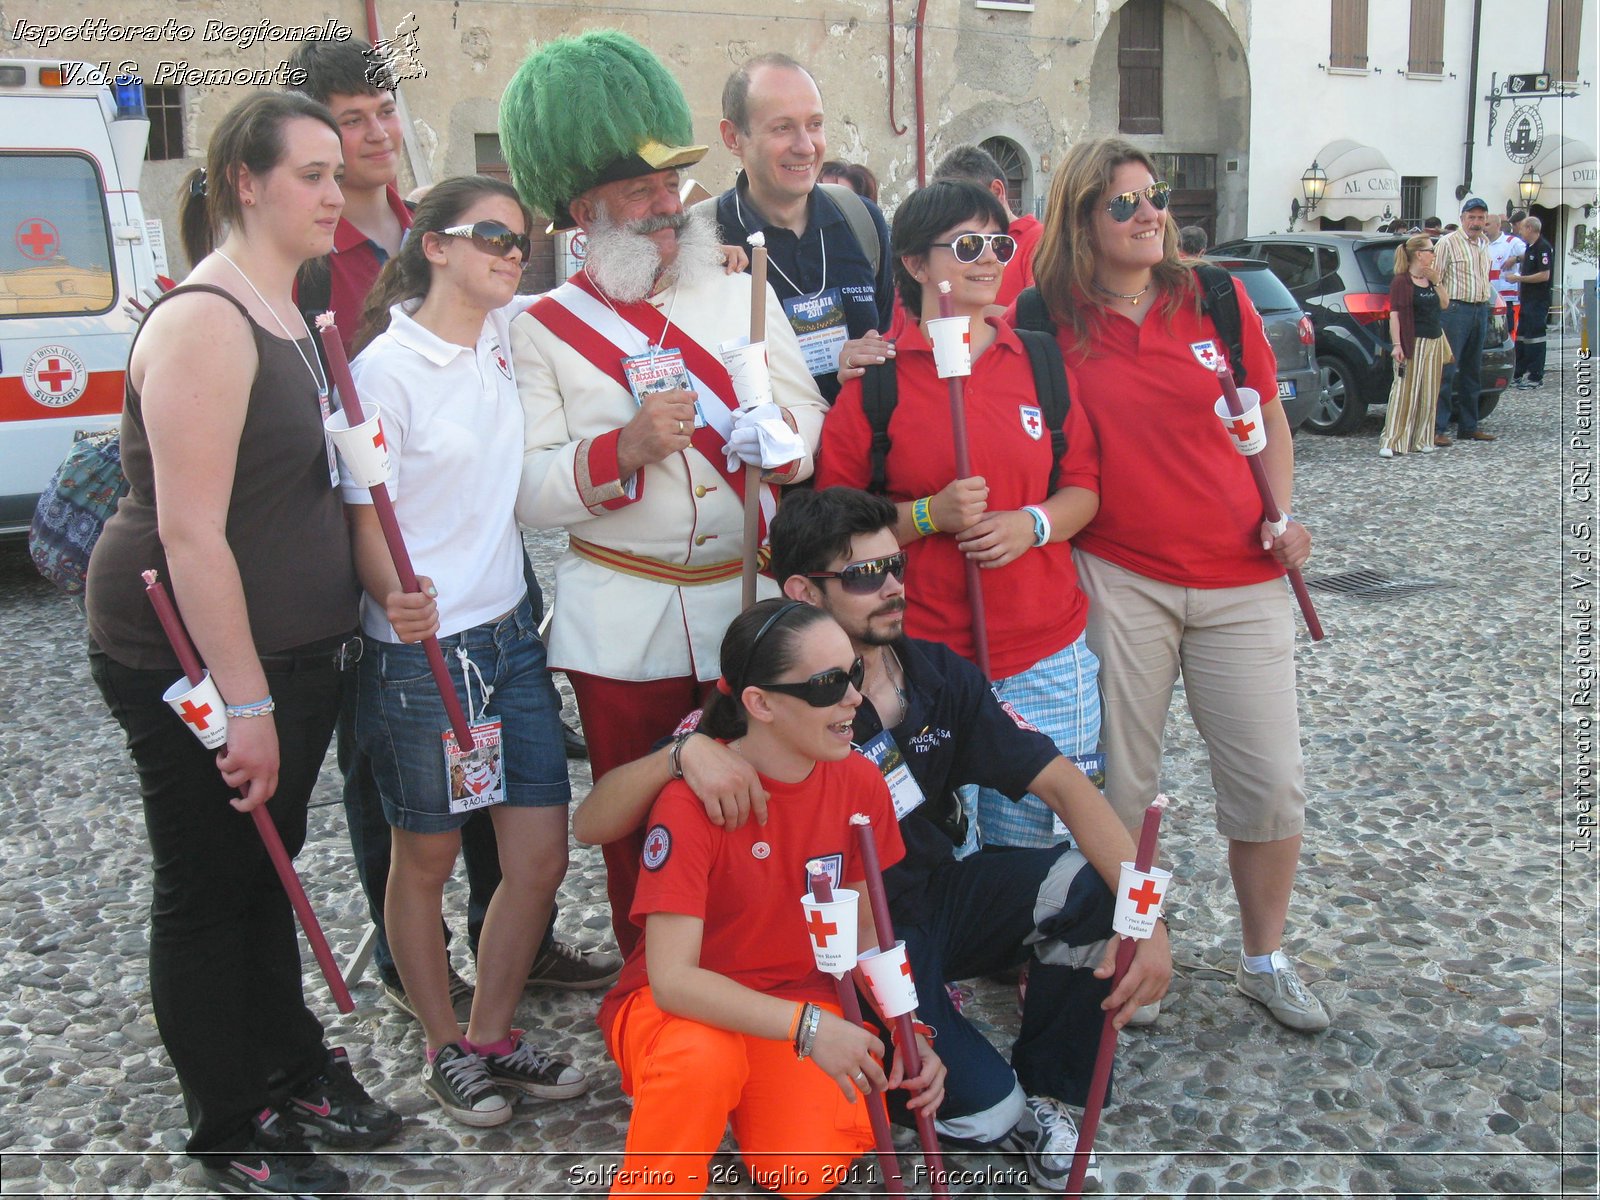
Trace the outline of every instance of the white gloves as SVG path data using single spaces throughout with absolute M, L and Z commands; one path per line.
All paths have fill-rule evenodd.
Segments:
M 728 457 L 729 470 L 736 469 L 740 462 L 766 470 L 778 469 L 805 455 L 805 445 L 802 439 L 784 420 L 781 408 L 774 403 L 766 403 L 749 410 L 741 410 L 736 414 L 728 443 L 722 448 Z

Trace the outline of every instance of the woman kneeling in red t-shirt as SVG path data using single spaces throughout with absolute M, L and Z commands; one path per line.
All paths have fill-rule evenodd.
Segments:
M 800 899 L 809 889 L 806 862 L 824 862 L 836 887 L 865 890 L 849 817 L 868 813 L 885 867 L 903 856 L 903 848 L 886 786 L 876 767 L 850 747 L 863 667 L 842 630 L 822 611 L 792 600 L 758 603 L 734 621 L 720 648 L 723 671 L 700 730 L 725 741 L 757 770 L 769 795 L 766 823 L 719 828 L 682 781 L 667 785 L 651 813 L 631 917 L 645 930 L 601 1014 L 601 1024 L 634 1106 L 624 1159 L 610 1195 L 694 1194 L 709 1186 L 709 1163 L 729 1122 L 754 1181 L 788 1198 L 814 1197 L 850 1179 L 850 1164 L 873 1144 L 862 1094 L 902 1084 L 899 1065 L 886 1081 L 878 1038 L 840 1017 L 833 982 L 816 969 Z M 904 1085 L 920 1093 L 909 1105 L 935 1109 L 942 1096 L 943 1067 L 924 1042 L 924 1072 Z M 858 902 L 860 949 L 876 945 L 869 905 Z

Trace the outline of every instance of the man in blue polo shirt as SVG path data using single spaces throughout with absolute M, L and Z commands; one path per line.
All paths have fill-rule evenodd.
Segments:
M 722 142 L 743 164 L 734 186 L 717 199 L 717 217 L 724 243 L 743 245 L 751 232 L 763 232 L 769 257 L 768 281 L 787 313 L 824 398 L 830 405 L 840 389 L 836 374 L 845 355 L 870 334 L 873 348 L 881 345 L 877 334 L 889 328 L 894 298 L 889 230 L 878 207 L 864 198 L 834 197 L 817 185 L 827 148 L 821 95 L 812 76 L 800 63 L 781 53 L 766 53 L 748 61 L 730 76 L 723 91 Z M 877 234 L 876 254 L 870 253 L 854 229 L 868 221 Z M 840 203 L 861 206 L 851 214 Z
M 909 772 L 887 772 L 907 856 L 884 874 L 896 936 L 905 940 L 918 987 L 918 1016 L 938 1031 L 937 1049 L 949 1072 L 937 1124 L 942 1137 L 967 1146 L 1025 1152 L 1037 1183 L 1058 1188 L 1064 1183 L 1078 1135 L 1064 1104 L 1084 1104 L 1106 1003 L 1120 1028 L 1139 1006 L 1160 999 L 1171 977 L 1170 949 L 1164 925 L 1138 947 L 1130 973 L 1109 1001 L 1111 893 L 1122 861 L 1132 861 L 1135 846 L 1106 800 L 1054 744 L 997 699 L 978 669 L 942 645 L 903 636 L 904 562 L 896 538 L 893 504 L 860 490 L 838 487 L 787 495 L 771 527 L 772 570 L 789 596 L 825 608 L 847 633 L 866 668 L 854 728 L 855 742 L 879 762 L 903 761 Z M 673 742 L 604 776 L 574 816 L 574 834 L 584 842 L 613 840 L 643 822 L 656 795 L 672 777 L 684 778 L 719 825 L 765 820 L 765 792 L 748 763 L 686 722 Z M 986 849 L 961 861 L 954 858 L 961 810 L 952 793 L 968 782 L 992 787 L 1016 799 L 1032 791 L 1061 816 L 1080 848 Z M 1009 1062 L 955 1006 L 944 983 L 1014 968 L 1031 963 L 1021 1025 Z

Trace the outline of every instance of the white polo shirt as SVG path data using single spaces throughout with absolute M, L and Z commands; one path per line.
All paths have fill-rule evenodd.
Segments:
M 1509 269 L 1513 273 L 1518 273 L 1518 266 L 1526 248 L 1525 243 L 1518 236 L 1502 234 L 1488 246 L 1491 284 L 1501 296 L 1508 300 L 1515 301 L 1519 295 L 1520 285 L 1518 281 L 1508 281 L 1503 278 L 1504 272 Z
M 474 349 L 445 342 L 409 316 L 421 303 L 416 300 L 390 308 L 390 326 L 361 352 L 350 366 L 364 406 L 377 404 L 391 459 L 389 490 L 415 572 L 432 578 L 438 592 L 439 636 L 449 636 L 501 616 L 515 606 L 525 593 L 522 544 L 515 514 L 522 463 L 524 418 L 510 363 L 508 325 L 534 298 L 522 295 L 489 315 Z M 363 633 L 383 641 L 398 642 L 380 600 L 364 594 L 360 605 Z M 371 504 L 370 491 L 357 485 L 341 465 L 342 493 L 347 504 Z

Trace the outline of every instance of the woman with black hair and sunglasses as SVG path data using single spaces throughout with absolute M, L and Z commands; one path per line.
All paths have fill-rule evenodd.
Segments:
M 523 412 L 509 366 L 508 322 L 528 301 L 514 296 L 528 249 L 529 214 L 509 185 L 478 175 L 445 180 L 422 199 L 401 252 L 386 264 L 370 294 L 353 374 L 364 404 L 378 408 L 391 465 L 388 487 L 423 591 L 403 593 L 367 489 L 345 476 L 343 489 L 362 586 L 362 624 L 368 647 L 360 667 L 355 737 L 371 766 L 393 837 L 384 924 L 403 989 L 427 1036 L 423 1086 L 455 1120 L 478 1127 L 509 1121 L 515 1093 L 550 1099 L 576 1096 L 588 1087 L 582 1071 L 536 1048 L 511 1022 L 567 865 L 567 808 L 570 798 L 557 695 L 551 682 L 524 573 L 522 542 L 514 514 L 523 447 Z M 462 824 L 484 807 L 493 819 L 502 877 L 488 909 L 478 947 L 476 990 L 464 1035 L 452 1008 L 441 922 L 442 890 L 460 850 Z M 478 744 L 467 758 L 458 752 L 421 641 L 436 634 Z
M 710 1184 L 709 1164 L 729 1122 L 753 1180 L 786 1197 L 814 1197 L 850 1179 L 850 1164 L 873 1144 L 863 1097 L 867 1091 L 903 1086 L 899 1066 L 886 1079 L 879 1039 L 841 1017 L 833 981 L 817 970 L 800 898 L 808 889 L 807 862 L 821 862 L 836 889 L 864 893 L 864 874 L 850 817 L 870 815 L 881 863 L 893 865 L 904 851 L 887 788 L 876 766 L 852 750 L 852 724 L 865 668 L 842 629 L 819 608 L 788 599 L 759 602 L 733 621 L 720 647 L 723 672 L 706 707 L 699 731 L 723 741 L 756 771 L 768 795 L 765 823 L 715 824 L 677 770 L 650 812 L 631 920 L 643 930 L 600 1014 L 601 1029 L 633 1103 L 626 1150 L 611 1196 L 696 1195 Z M 936 1109 L 943 1092 L 943 1066 L 919 1038 L 925 1065 L 909 1107 Z M 857 904 L 859 948 L 877 945 L 870 909 L 863 893 Z
M 1289 1027 L 1313 1032 L 1328 1027 L 1328 1013 L 1303 985 L 1280 948 L 1301 845 L 1305 800 L 1296 707 L 1291 604 L 1281 577 L 1309 557 L 1311 536 L 1293 519 L 1277 530 L 1266 523 L 1248 465 L 1212 409 L 1221 394 L 1215 365 L 1227 357 L 1227 340 L 1204 310 L 1195 270 L 1180 259 L 1168 192 L 1148 154 L 1124 140 L 1108 138 L 1073 145 L 1056 173 L 1049 204 L 1050 217 L 1035 260 L 1035 280 L 1074 378 L 1073 399 L 1098 445 L 1098 512 L 1075 540 L 1080 579 L 1090 600 L 1089 642 L 1101 659 L 1107 797 L 1131 828 L 1157 793 L 1167 711 L 1180 672 L 1190 713 L 1209 750 L 1219 830 L 1229 842 L 1229 865 L 1241 911 L 1243 944 L 1236 986 Z M 1290 512 L 1294 479 L 1293 439 L 1275 392 L 1276 363 L 1245 289 L 1236 287 L 1243 365 L 1249 384 L 1262 392 L 1261 421 L 1268 441 L 1260 456 L 1280 509 Z
M 897 535 L 919 584 L 906 606 L 906 633 L 943 644 L 977 662 L 965 563 L 976 560 L 981 572 L 991 672 L 1000 696 L 1053 740 L 1063 755 L 1080 758 L 1095 753 L 1099 729 L 1096 660 L 1085 643 L 1086 603 L 1079 589 L 1068 539 L 1095 513 L 1093 444 L 1074 408 L 1064 417 L 1065 448 L 1059 455 L 1039 396 L 1032 356 L 1012 328 L 992 314 L 1005 265 L 1015 253 L 1005 209 L 989 190 L 967 181 L 938 181 L 912 194 L 897 210 L 893 227 L 896 280 L 907 318 L 895 328 L 896 357 L 846 385 L 825 420 L 815 486 L 874 487 L 873 430 L 863 402 L 874 372 L 893 371 L 898 399 L 887 425 L 890 446 L 882 462 L 882 487 L 900 513 Z M 938 377 L 923 323 L 940 316 L 939 282 L 948 280 L 954 315 L 970 317 L 972 373 L 965 381 L 966 421 L 974 477 L 957 478 L 947 381 Z M 987 788 L 977 793 L 976 809 L 983 845 L 1042 848 L 1063 841 L 1066 832 L 1041 800 L 1029 794 L 1020 803 Z

